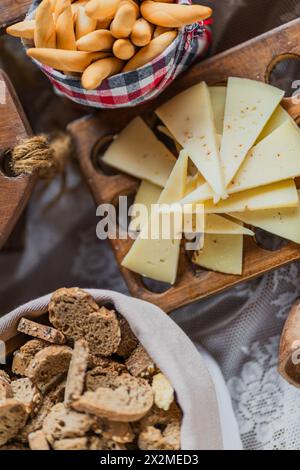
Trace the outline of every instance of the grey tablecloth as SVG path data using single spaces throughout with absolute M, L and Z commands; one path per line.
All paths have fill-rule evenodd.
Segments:
M 293 301 L 300 293 L 299 273 L 300 265 L 295 264 L 206 301 L 200 302 L 173 313 L 173 317 L 196 343 L 201 343 L 218 361 L 222 369 L 230 391 L 244 446 L 251 449 L 300 448 L 300 392 L 282 381 L 276 371 L 276 366 L 279 337 L 285 317 Z M 28 209 L 24 249 L 1 252 L 0 257 L 0 313 L 4 314 L 16 306 L 62 286 L 75 286 L 110 289 L 126 293 L 126 288 L 107 243 L 98 241 L 95 234 L 96 217 L 93 201 L 74 164 L 68 168 L 68 189 L 58 203 L 48 209 L 48 204 L 60 189 L 59 177 L 44 190 L 39 183 Z M 64 102 L 53 94 L 50 84 L 24 56 L 18 41 L 0 39 L 0 63 L 12 78 L 34 130 L 38 132 L 62 128 L 71 120 L 82 115 L 82 111 Z M 214 40 L 211 53 L 218 52 L 299 16 L 300 12 L 299 0 L 222 0 L 201 2 L 213 6 L 215 11 L 213 28 Z M 289 78 L 286 83 L 287 90 L 291 82 Z

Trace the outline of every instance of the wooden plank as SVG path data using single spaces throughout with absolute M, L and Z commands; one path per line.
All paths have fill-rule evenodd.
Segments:
M 33 0 L 1 0 L 0 5 L 0 33 L 4 32 L 6 27 L 19 21 L 23 20 Z

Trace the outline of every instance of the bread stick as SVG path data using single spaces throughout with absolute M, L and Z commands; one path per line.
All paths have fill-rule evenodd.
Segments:
M 92 52 L 76 51 L 56 49 L 42 48 L 31 48 L 27 50 L 27 55 L 48 66 L 58 70 L 62 70 L 70 72 L 82 72 L 95 60 L 96 60 L 110 56 L 108 53 L 100 52 Z
M 76 39 L 77 40 L 86 35 L 96 30 L 97 24 L 97 20 L 94 19 L 88 16 L 85 11 L 84 7 L 80 6 L 78 9 L 76 17 L 75 29 L 75 33 Z
M 131 41 L 128 39 L 118 39 L 114 42 L 113 47 L 113 54 L 118 58 L 124 60 L 128 60 L 132 58 L 134 56 L 135 52 L 135 48 Z
M 76 43 L 78 50 L 82 51 L 93 52 L 100 51 L 111 50 L 115 39 L 112 35 L 110 31 L 106 30 L 96 30 L 80 38 Z
M 87 3 L 88 0 L 78 0 L 74 2 L 73 2 L 71 6 L 73 15 L 73 20 L 76 21 L 78 11 L 80 7 L 85 7 Z
M 131 40 L 133 44 L 139 47 L 142 47 L 147 45 L 151 41 L 154 28 L 154 26 L 148 22 L 148 21 L 141 17 L 141 18 L 137 19 L 133 27 L 131 35 Z
M 56 48 L 56 33 L 55 26 L 52 13 L 52 5 L 50 0 L 43 0 L 38 7 L 36 11 L 35 20 L 35 24 L 34 39 L 35 47 L 52 48 Z
M 57 18 L 56 25 L 57 48 L 65 50 L 76 50 L 76 42 L 74 28 L 73 17 L 70 0 L 65 4 L 65 7 Z
M 26 21 L 22 21 L 10 26 L 6 29 L 7 34 L 12 35 L 10 36 L 18 37 L 26 39 L 34 39 L 35 21 L 36 20 L 30 20 Z
M 173 42 L 177 35 L 177 31 L 171 31 L 163 34 L 154 39 L 146 46 L 140 49 L 137 53 L 132 59 L 128 61 L 123 70 L 123 72 L 127 72 L 138 68 L 144 65 L 157 57 Z
M 96 28 L 97 30 L 100 29 L 109 30 L 110 28 L 110 26 L 112 19 L 106 19 L 108 20 L 100 21 L 98 19 Z
M 136 3 L 127 0 L 123 0 L 120 5 L 110 26 L 110 30 L 115 38 L 125 38 L 129 37 L 139 14 L 139 9 Z
M 54 5 L 54 11 L 53 9 L 55 23 L 60 15 L 69 4 L 71 3 L 70 0 L 52 0 Z
M 107 58 L 105 59 L 99 60 L 93 63 L 88 67 L 87 67 L 82 76 L 81 82 L 83 87 L 88 90 L 92 90 L 98 88 L 101 84 L 103 80 L 112 75 L 114 75 L 121 71 L 124 63 L 120 60 L 116 58 Z
M 90 0 L 85 7 L 87 15 L 93 18 L 103 21 L 113 18 L 120 4 L 120 0 Z
M 156 26 L 154 30 L 153 37 L 154 38 L 155 38 L 164 33 L 172 30 L 172 28 L 168 28 L 160 26 Z
M 211 16 L 212 12 L 211 8 L 199 5 L 184 5 L 158 2 L 150 0 L 146 0 L 141 5 L 141 12 L 143 17 L 148 21 L 159 26 L 175 28 L 176 27 L 180 27 L 203 20 Z

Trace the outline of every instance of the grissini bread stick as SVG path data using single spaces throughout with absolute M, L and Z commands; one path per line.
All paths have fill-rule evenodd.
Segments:
M 208 7 L 197 5 L 185 5 L 157 2 L 156 1 L 146 0 L 141 5 L 141 12 L 143 17 L 148 21 L 159 26 L 175 28 L 176 27 L 180 27 L 203 20 L 211 16 L 212 10 Z
M 113 57 L 95 61 L 89 66 L 86 69 L 83 74 L 81 79 L 82 85 L 85 89 L 90 90 L 95 89 L 101 85 L 102 81 L 108 77 L 116 74 L 121 71 L 124 63 L 120 60 L 114 57 Z
M 115 39 L 112 35 L 110 31 L 106 30 L 96 30 L 80 38 L 76 43 L 78 50 L 83 51 L 91 52 L 104 51 L 111 50 Z
M 146 46 L 140 49 L 132 59 L 128 61 L 123 70 L 123 72 L 127 72 L 138 68 L 144 65 L 152 60 L 158 56 L 173 42 L 177 35 L 178 31 L 171 31 L 163 34 L 154 39 Z
M 87 3 L 88 0 L 77 0 L 76 2 L 72 3 L 71 8 L 72 8 L 73 18 L 75 22 L 77 15 L 77 14 L 80 7 L 85 7 Z
M 27 55 L 48 66 L 58 70 L 62 70 L 70 72 L 83 72 L 93 61 L 104 58 L 109 56 L 109 53 L 99 52 L 94 52 L 74 51 L 57 49 L 41 48 L 32 48 L 27 50 Z
M 56 23 L 56 32 L 57 48 L 65 50 L 76 50 L 76 42 L 74 28 L 73 17 L 70 0 L 58 17 Z
M 67 6 L 71 3 L 70 0 L 52 0 L 54 5 L 54 18 L 55 22 L 56 22 L 59 16 Z
M 141 17 L 141 18 L 137 19 L 133 27 L 131 35 L 131 40 L 133 44 L 139 47 L 142 47 L 147 45 L 151 41 L 154 28 L 154 26 L 148 22 L 148 21 Z
M 156 26 L 153 34 L 153 38 L 155 38 L 164 33 L 172 30 L 172 28 L 168 28 L 160 26 Z
M 82 6 L 78 8 L 78 9 L 76 17 L 75 30 L 76 40 L 77 40 L 91 32 L 95 31 L 97 24 L 97 20 L 94 19 L 90 17 L 86 14 L 85 10 Z
M 120 4 L 120 0 L 90 0 L 85 7 L 87 15 L 91 17 L 102 21 L 113 18 Z
M 36 11 L 35 20 L 34 42 L 36 47 L 51 48 L 56 48 L 56 30 L 53 18 L 52 10 L 52 6 L 50 0 L 43 0 L 38 7 Z
M 113 54 L 118 58 L 123 60 L 127 60 L 131 59 L 134 55 L 136 50 L 134 46 L 130 40 L 128 39 L 118 39 L 114 42 L 113 49 Z
M 23 21 L 10 26 L 6 29 L 6 31 L 9 35 L 26 39 L 33 39 L 34 37 L 35 24 L 35 20 L 29 20 L 27 21 Z
M 129 37 L 131 33 L 137 18 L 139 14 L 139 10 L 137 4 L 124 0 L 121 4 L 117 11 L 113 20 L 110 26 L 110 29 L 114 37 L 119 38 L 125 38 Z

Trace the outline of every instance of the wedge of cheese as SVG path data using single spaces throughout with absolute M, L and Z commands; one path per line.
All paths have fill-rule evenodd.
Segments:
M 203 82 L 176 96 L 155 111 L 158 116 L 182 146 L 197 168 L 202 175 L 209 184 L 217 197 L 224 197 L 225 193 L 225 188 L 220 164 L 219 143 L 214 121 L 213 111 L 210 96 L 209 90 L 206 84 Z
M 207 214 L 205 217 L 204 234 L 217 234 L 240 235 L 245 235 L 254 236 L 254 232 L 244 227 L 244 226 L 229 219 L 215 214 Z
M 300 176 L 300 130 L 290 121 L 286 121 L 285 123 L 251 149 L 238 173 L 227 189 L 229 194 L 236 193 Z M 206 182 L 184 197 L 179 203 L 184 204 L 206 201 L 213 198 L 214 193 Z
M 225 110 L 226 96 L 227 88 L 224 86 L 212 86 L 214 87 L 209 87 L 209 89 L 214 116 L 214 120 L 217 134 L 222 135 L 223 130 L 224 116 Z
M 170 175 L 176 161 L 172 153 L 158 140 L 153 132 L 144 122 L 141 118 L 137 117 L 128 124 L 115 139 L 104 154 L 103 161 L 108 165 L 138 178 L 147 180 L 161 187 L 164 187 Z
M 152 205 L 157 203 L 161 193 L 162 189 L 158 186 L 151 183 L 145 180 L 143 180 L 136 194 L 133 206 L 131 210 L 132 216 L 130 224 L 129 229 L 133 231 L 140 231 L 141 228 L 148 219 L 148 215 L 150 214 Z M 138 211 L 140 204 L 145 210 Z
M 241 275 L 243 267 L 243 235 L 229 235 L 209 234 L 205 234 L 204 239 L 204 246 L 202 250 L 194 253 L 192 259 L 193 263 L 209 270 L 230 274 Z
M 148 224 L 143 226 L 139 236 L 134 243 L 122 262 L 122 266 L 142 275 L 156 280 L 172 284 L 176 281 L 181 240 L 178 238 L 165 239 L 161 238 L 153 239 L 149 238 L 149 226 L 151 232 L 152 224 L 157 223 L 156 213 L 152 213 Z M 169 204 L 181 199 L 185 192 L 186 188 L 188 157 L 182 152 L 178 159 L 158 202 L 160 204 Z
M 297 125 L 293 119 L 290 115 L 283 107 L 279 105 L 274 112 L 270 119 L 265 126 L 262 131 L 258 138 L 256 143 L 257 143 L 265 138 L 273 132 L 279 127 L 287 121 L 291 121 L 296 127 Z
M 231 214 L 234 218 L 244 222 L 291 241 L 300 244 L 300 204 L 295 208 L 283 208 L 241 213 L 233 213 Z
M 240 193 L 232 194 L 228 199 L 220 201 L 217 205 L 210 201 L 205 202 L 204 207 L 204 212 L 208 214 L 218 214 L 232 212 L 237 212 L 252 211 L 283 207 L 294 207 L 298 205 L 299 201 L 296 185 L 293 179 L 292 179 L 244 191 Z
M 228 81 L 223 129 L 220 153 L 224 177 L 226 187 L 231 182 L 245 159 L 248 152 L 255 143 L 261 132 L 284 96 L 284 92 L 279 89 L 263 83 L 247 79 L 230 77 Z

